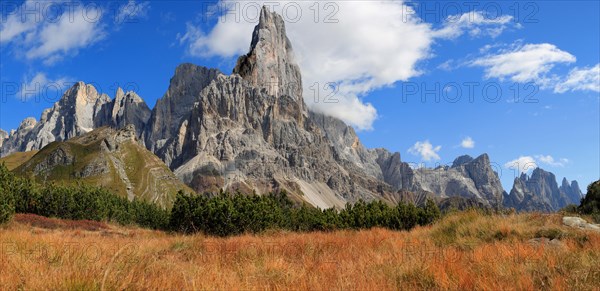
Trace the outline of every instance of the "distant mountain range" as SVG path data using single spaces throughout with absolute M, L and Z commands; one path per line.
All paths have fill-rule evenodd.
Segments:
M 381 149 L 367 149 L 360 141 L 353 128 L 336 118 L 310 111 L 302 98 L 302 80 L 300 70 L 294 59 L 291 41 L 287 38 L 283 18 L 263 7 L 259 23 L 254 29 L 250 51 L 239 58 L 232 75 L 225 75 L 218 70 L 187 64 L 178 65 L 167 91 L 151 110 L 135 92 L 124 92 L 119 88 L 114 99 L 99 93 L 93 86 L 80 82 L 71 87 L 54 106 L 44 111 L 39 121 L 33 118 L 26 118 L 16 131 L 10 133 L 0 130 L 0 153 L 6 162 L 15 153 L 39 151 L 27 160 L 21 155 L 14 171 L 43 180 L 61 180 L 62 175 L 105 186 L 132 199 L 136 197 L 166 205 L 170 205 L 174 192 L 180 189 L 201 193 L 222 190 L 263 193 L 285 189 L 292 198 L 323 208 L 342 207 L 348 202 L 379 199 L 390 202 L 409 201 L 417 203 L 427 197 L 435 198 L 438 203 L 455 207 L 476 206 L 493 208 L 512 207 L 518 210 L 555 211 L 569 204 L 578 204 L 582 194 L 576 181 L 569 183 L 565 178 L 559 188 L 553 174 L 537 168 L 530 177 L 524 175 L 516 179 L 510 194 L 505 192 L 487 154 L 477 157 L 461 156 L 450 166 L 427 169 L 414 169 L 401 160 L 400 154 Z

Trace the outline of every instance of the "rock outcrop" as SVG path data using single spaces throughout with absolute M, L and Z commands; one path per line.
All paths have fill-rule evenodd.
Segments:
M 99 93 L 93 85 L 78 82 L 63 94 L 60 100 L 51 108 L 44 110 L 39 121 L 31 117 L 24 120 L 15 133 L 10 135 L 2 147 L 1 156 L 6 156 L 12 153 L 38 150 L 55 141 L 64 141 L 81 135 L 103 126 L 110 126 L 116 128 L 122 128 L 129 124 L 133 124 L 137 128 L 143 129 L 150 116 L 150 110 L 143 100 L 133 92 L 129 92 L 125 95 L 119 87 L 115 99 L 111 100 L 108 95 Z M 142 134 L 140 129 L 137 136 Z
M 589 230 L 597 232 L 600 232 L 600 225 L 591 223 L 589 223 L 585 220 L 579 217 L 570 217 L 566 216 L 562 218 L 562 220 L 563 224 L 570 227 L 577 228 L 585 230 Z
M 263 8 L 260 14 L 259 24 L 255 27 L 252 38 L 251 48 L 248 54 L 240 57 L 234 70 L 234 74 L 238 74 L 250 82 L 251 86 L 265 90 L 267 94 L 277 97 L 285 95 L 293 98 L 301 109 L 304 109 L 305 105 L 302 98 L 302 83 L 300 69 L 295 60 L 291 43 L 286 34 L 285 24 L 283 18 L 278 14 Z
M 8 139 L 9 135 L 7 132 L 1 129 L 0 130 L 0 149 L 2 148 L 4 141 L 4 140 Z
M 143 139 L 148 149 L 156 153 L 162 150 L 167 140 L 177 136 L 183 121 L 188 118 L 195 103 L 199 101 L 200 97 L 200 92 L 206 87 L 222 73 L 216 69 L 211 69 L 187 63 L 178 66 L 173 77 L 171 78 L 168 90 L 162 98 L 158 100 L 152 112 L 144 133 Z
M 444 198 L 456 196 L 477 200 L 487 206 L 497 208 L 501 206 L 504 192 L 501 183 L 497 174 L 492 168 L 488 155 L 484 154 L 474 159 L 468 156 L 461 156 L 454 161 L 451 167 L 445 166 L 441 166 L 434 169 L 426 168 L 413 168 L 408 164 L 400 161 L 400 154 L 392 154 L 382 149 L 377 150 L 379 156 L 378 163 L 381 167 L 385 182 L 398 189 L 414 192 L 424 191 L 434 193 L 440 198 Z
M 108 126 L 119 129 L 124 128 L 129 125 L 133 125 L 136 130 L 136 134 L 138 137 L 142 136 L 143 131 L 151 115 L 151 111 L 143 99 L 134 92 L 132 91 L 125 93 L 118 87 L 115 97 L 111 102 L 106 104 L 102 109 L 102 113 L 97 116 L 95 122 L 95 127 Z
M 515 179 L 513 187 L 509 195 L 505 195 L 504 200 L 504 206 L 514 208 L 519 211 L 540 211 L 549 212 L 556 211 L 570 204 L 578 204 L 581 197 L 580 191 L 577 182 L 572 183 L 577 190 L 566 183 L 566 179 L 563 180 L 563 186 L 559 188 L 554 174 L 546 171 L 540 168 L 535 168 L 530 176 L 524 173 L 519 177 Z
M 567 179 L 563 178 L 561 185 L 559 189 L 566 197 L 568 199 L 568 203 L 571 204 L 579 205 L 580 202 L 584 195 L 583 194 L 579 186 L 578 181 L 574 180 L 569 183 Z

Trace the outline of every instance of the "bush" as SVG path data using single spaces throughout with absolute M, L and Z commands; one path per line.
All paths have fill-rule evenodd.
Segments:
M 584 214 L 591 215 L 596 219 L 600 216 L 600 180 L 590 184 L 587 189 L 587 193 L 585 197 L 581 201 L 581 203 L 579 207 L 579 211 Z
M 440 212 L 433 201 L 428 201 L 423 209 L 410 204 L 399 203 L 396 207 L 391 207 L 381 201 L 367 202 L 361 200 L 354 204 L 349 204 L 341 211 L 330 209 L 323 210 L 303 204 L 296 208 L 285 192 L 263 196 L 253 195 L 248 196 L 239 194 L 233 195 L 222 193 L 213 197 L 203 196 L 187 196 L 179 192 L 171 212 L 169 223 L 169 230 L 187 233 L 201 232 L 209 235 L 224 236 L 235 235 L 245 233 L 258 233 L 271 229 L 278 229 L 303 232 L 314 231 L 328 231 L 340 229 L 366 229 L 374 227 L 383 227 L 398 230 L 407 230 L 417 225 L 427 225 L 440 218 Z
M 71 186 L 63 186 L 51 184 L 45 185 L 39 185 L 28 179 L 17 177 L 7 169 L 4 165 L 0 165 L 0 223 L 6 221 L 15 213 L 29 213 L 47 217 L 76 220 L 109 221 L 125 224 L 135 224 L 145 227 L 159 229 L 165 229 L 168 225 L 169 213 L 153 204 L 140 201 L 128 201 L 125 197 L 120 197 L 102 188 L 81 185 Z
M 14 206 L 4 199 L 7 198 L 2 196 L 4 195 L 0 195 L 0 224 L 3 224 L 7 222 L 11 219 L 15 212 L 14 210 Z
M 115 222 L 124 225 L 135 224 L 143 227 L 189 233 L 201 232 L 209 235 L 226 236 L 247 233 L 259 233 L 271 229 L 280 229 L 294 231 L 328 231 L 340 229 L 366 229 L 376 227 L 383 227 L 396 230 L 407 230 L 419 225 L 427 225 L 440 218 L 440 212 L 433 201 L 428 201 L 422 209 L 410 204 L 401 203 L 392 207 L 381 201 L 366 202 L 361 200 L 354 204 L 349 204 L 342 210 L 330 209 L 322 210 L 305 204 L 296 206 L 288 197 L 286 192 L 261 196 L 255 194 L 249 195 L 222 193 L 212 196 L 189 196 L 180 191 L 170 212 L 144 201 L 130 201 L 101 188 L 79 185 L 74 186 L 48 185 L 39 185 L 28 179 L 16 177 L 1 164 L 0 169 L 0 222 L 5 222 L 15 213 L 29 213 L 47 217 L 66 219 Z

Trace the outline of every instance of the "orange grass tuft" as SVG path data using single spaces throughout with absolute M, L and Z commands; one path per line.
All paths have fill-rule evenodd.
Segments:
M 357 289 L 372 290 L 422 289 L 433 290 L 527 290 L 540 289 L 563 290 L 597 290 L 600 285 L 600 234 L 567 228 L 561 225 L 558 215 L 527 214 L 503 216 L 489 216 L 468 212 L 454 214 L 429 227 L 419 227 L 409 232 L 397 232 L 384 229 L 307 233 L 271 232 L 267 234 L 217 238 L 200 235 L 186 236 L 133 228 L 126 228 L 109 225 L 89 227 L 88 222 L 69 222 L 17 215 L 14 221 L 0 229 L 0 290 L 28 289 L 85 290 L 146 289 L 229 290 L 280 290 L 284 289 L 335 290 Z M 547 239 L 537 243 L 529 240 L 547 232 L 561 237 L 551 245 Z

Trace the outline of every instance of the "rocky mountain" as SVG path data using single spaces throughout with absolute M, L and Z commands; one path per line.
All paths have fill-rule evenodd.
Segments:
M 133 125 L 129 125 L 120 130 L 116 130 L 108 127 L 100 128 L 63 142 L 54 142 L 46 146 L 27 161 L 18 166 L 14 171 L 19 174 L 31 177 L 41 182 L 74 183 L 82 182 L 102 186 L 130 199 L 141 199 L 153 202 L 165 207 L 171 206 L 177 191 L 183 190 L 190 194 L 192 191 L 178 179 L 164 164 L 160 159 L 139 144 L 136 131 Z
M 64 141 L 89 132 L 98 127 L 109 126 L 116 128 L 122 128 L 130 123 L 143 129 L 150 116 L 150 110 L 143 100 L 133 92 L 124 93 L 119 87 L 117 91 L 116 98 L 112 101 L 108 95 L 99 93 L 94 86 L 82 82 L 78 82 L 63 94 L 60 100 L 51 108 L 44 110 L 39 122 L 34 118 L 30 117 L 24 120 L 14 134 L 11 134 L 2 146 L 0 156 L 6 156 L 12 153 L 38 150 L 55 141 Z
M 583 197 L 584 195 L 579 186 L 578 181 L 574 180 L 569 183 L 567 179 L 563 178 L 561 185 L 559 189 L 567 198 L 571 204 L 575 204 L 578 205 Z
M 167 94 L 157 102 L 147 132 L 146 145 L 153 149 L 178 176 L 195 190 L 201 192 L 216 188 L 224 188 L 262 193 L 282 189 L 299 199 L 320 207 L 342 207 L 347 202 L 377 199 L 382 191 L 392 191 L 390 187 L 377 178 L 382 174 L 365 175 L 360 162 L 355 164 L 350 155 L 340 155 L 343 145 L 331 141 L 318 118 L 312 119 L 302 98 L 300 71 L 294 60 L 291 44 L 285 33 L 285 26 L 282 17 L 263 8 L 259 25 L 255 28 L 249 53 L 239 59 L 232 75 L 224 75 L 216 71 L 187 64 L 181 65 L 177 70 Z M 158 108 L 160 104 L 194 104 L 185 110 L 181 106 L 178 110 Z M 351 140 L 359 145 L 352 129 L 336 119 L 340 126 L 354 136 Z M 372 158 L 370 166 L 376 173 L 381 171 Z M 363 146 L 362 154 L 371 155 Z M 190 72 L 196 82 L 189 82 Z
M 138 137 L 142 136 L 143 131 L 151 115 L 151 111 L 145 102 L 136 93 L 131 91 L 126 93 L 125 94 L 121 88 L 118 88 L 114 99 L 110 102 L 103 105 L 99 113 L 95 119 L 95 127 L 109 126 L 115 128 L 123 128 L 129 125 L 134 125 Z
M 456 159 L 451 166 L 440 166 L 434 169 L 426 168 L 417 168 L 413 169 L 409 164 L 401 162 L 399 153 L 391 154 L 385 150 L 379 149 L 375 151 L 379 154 L 378 162 L 382 169 L 384 180 L 396 189 L 400 189 L 417 193 L 422 191 L 434 193 L 439 197 L 444 198 L 457 196 L 476 200 L 487 206 L 496 208 L 502 205 L 503 194 L 503 189 L 497 173 L 492 169 L 488 155 L 484 154 L 474 159 L 469 156 L 462 156 Z
M 563 179 L 563 185 L 559 188 L 554 174 L 546 171 L 540 168 L 535 168 L 530 176 L 524 173 L 519 177 L 515 179 L 513 187 L 509 195 L 505 194 L 504 201 L 504 206 L 514 208 L 519 211 L 539 211 L 550 212 L 559 210 L 569 204 L 579 204 L 582 195 L 580 190 L 576 181 L 569 185 L 566 179 Z
M 528 192 L 524 190 L 509 198 L 504 193 L 497 174 L 492 168 L 487 153 L 477 157 L 461 156 L 450 165 L 431 169 L 415 167 L 401 160 L 401 155 L 384 149 L 367 149 L 360 141 L 354 129 L 336 118 L 310 111 L 302 98 L 302 77 L 294 56 L 292 42 L 288 39 L 282 17 L 263 7 L 258 25 L 254 29 L 249 52 L 239 58 L 231 76 L 217 70 L 185 63 L 177 67 L 166 92 L 151 110 L 135 92 L 124 92 L 118 88 L 114 99 L 81 82 L 74 84 L 54 106 L 43 113 L 39 122 L 32 118 L 26 118 L 16 131 L 2 141 L 0 154 L 4 156 L 17 152 L 43 149 L 31 159 L 31 163 L 18 168 L 25 172 L 52 179 L 54 168 L 47 165 L 73 162 L 64 147 L 72 148 L 74 144 L 95 144 L 94 152 L 103 153 L 98 177 L 106 178 L 108 184 L 124 186 L 124 195 L 142 196 L 150 200 L 165 201 L 157 191 L 145 192 L 126 182 L 130 177 L 123 163 L 122 156 L 130 154 L 112 150 L 106 143 L 107 150 L 97 150 L 102 143 L 89 136 L 109 136 L 115 133 L 106 127 L 126 130 L 126 135 L 134 138 L 160 159 L 183 182 L 199 193 L 223 190 L 263 193 L 285 189 L 293 199 L 323 208 L 342 207 L 349 201 L 380 199 L 392 203 L 400 201 L 424 202 L 428 197 L 451 208 L 479 207 L 496 208 L 506 204 L 502 199 L 510 199 L 512 204 L 520 205 Z M 573 201 L 580 193 L 576 183 L 564 184 L 558 191 Z M 95 170 L 83 166 L 69 175 L 91 177 Z M 11 165 L 18 165 L 31 155 L 10 158 Z M 103 176 L 107 169 L 119 178 L 109 179 Z M 156 160 L 146 157 L 156 166 Z M 99 133 L 91 130 L 101 128 Z M 67 140 L 67 143 L 52 143 Z

